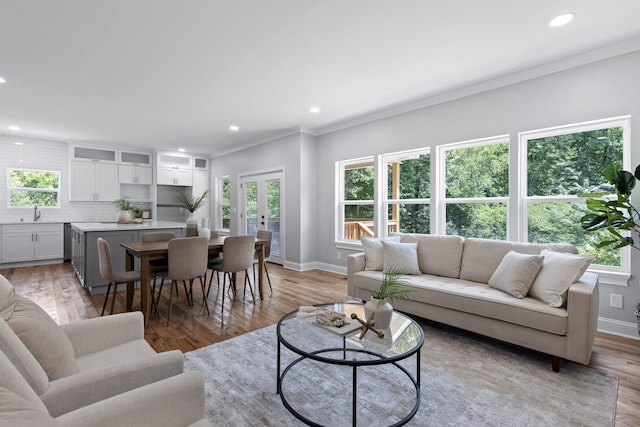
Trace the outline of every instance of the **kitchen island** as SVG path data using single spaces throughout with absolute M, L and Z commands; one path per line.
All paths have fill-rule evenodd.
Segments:
M 92 294 L 106 293 L 107 283 L 101 276 L 99 270 L 99 260 L 96 240 L 100 237 L 108 241 L 111 250 L 113 270 L 117 272 L 126 270 L 125 257 L 125 251 L 119 243 L 126 242 L 135 242 L 140 241 L 143 235 L 148 232 L 163 231 L 175 231 L 178 237 L 184 237 L 187 224 L 180 222 L 147 220 L 143 223 L 137 224 L 121 224 L 113 222 L 103 222 L 71 223 L 72 235 L 72 264 L 76 275 L 83 286 Z

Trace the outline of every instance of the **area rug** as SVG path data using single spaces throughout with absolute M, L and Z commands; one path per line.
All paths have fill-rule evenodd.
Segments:
M 438 324 L 423 321 L 425 341 L 421 354 L 421 404 L 415 416 L 407 425 L 420 426 L 614 426 L 618 384 L 617 378 L 582 365 L 563 361 L 560 373 L 553 373 L 548 356 Z M 185 370 L 200 370 L 205 375 L 206 415 L 214 426 L 297 426 L 303 424 L 287 411 L 276 391 L 276 355 L 277 349 L 276 326 L 272 326 L 185 354 Z M 298 364 L 288 373 L 283 386 L 283 391 L 293 406 L 320 425 L 351 425 L 351 368 L 305 361 Z M 415 404 L 415 390 L 408 379 L 397 369 L 385 366 L 358 369 L 358 426 L 392 425 L 406 415 Z M 283 347 L 282 366 L 286 365 L 297 356 Z M 411 372 L 415 372 L 416 356 L 401 362 Z

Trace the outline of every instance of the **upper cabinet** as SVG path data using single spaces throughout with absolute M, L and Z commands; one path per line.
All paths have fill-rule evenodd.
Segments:
M 192 169 L 193 165 L 192 163 L 193 159 L 191 155 L 183 153 L 165 153 L 161 152 L 157 154 L 157 167 L 165 167 L 183 169 Z
M 113 201 L 120 197 L 120 192 L 118 180 L 118 150 L 89 147 L 75 146 L 71 146 L 70 185 L 70 201 Z
M 72 146 L 71 149 L 71 161 L 85 161 L 98 162 L 117 163 L 118 159 L 117 154 L 117 150 L 113 149 L 107 149 L 90 147 Z
M 209 166 L 209 158 L 204 157 L 200 156 L 194 156 L 193 159 L 193 166 L 194 170 L 207 170 L 208 172 Z
M 182 153 L 165 153 L 161 152 L 157 154 L 157 185 L 163 185 L 186 186 L 192 186 L 193 182 L 193 158 L 191 155 Z
M 152 167 L 152 157 L 151 153 L 145 153 L 120 150 L 119 153 L 119 164 L 128 164 L 140 166 L 145 166 Z

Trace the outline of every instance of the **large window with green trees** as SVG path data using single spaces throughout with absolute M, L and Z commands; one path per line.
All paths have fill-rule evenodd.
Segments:
M 336 210 L 338 215 L 337 223 L 343 225 L 337 228 L 337 241 L 350 241 L 359 240 L 361 235 L 370 236 L 376 235 L 374 220 L 374 161 L 373 157 L 358 159 L 336 162 L 336 174 L 339 178 L 337 183 L 338 205 Z
M 430 175 L 430 155 L 428 149 L 417 150 L 391 154 L 382 156 L 383 177 L 383 204 L 385 224 L 383 224 L 388 233 L 393 232 L 430 234 L 430 198 L 431 194 Z
M 524 177 L 521 190 L 523 203 L 521 224 L 523 241 L 540 243 L 561 242 L 574 244 L 580 252 L 596 255 L 593 264 L 604 270 L 628 270 L 628 248 L 616 251 L 595 248 L 601 238 L 597 233 L 587 233 L 582 229 L 580 219 L 586 213 L 585 200 L 576 196 L 605 183 L 603 172 L 606 166 L 613 162 L 623 164 L 623 159 L 628 159 L 624 152 L 630 145 L 624 141 L 629 137 L 629 118 L 598 121 L 537 131 L 520 133 L 521 167 Z
M 217 228 L 228 231 L 230 229 L 231 213 L 230 178 L 228 177 L 222 177 L 217 179 Z
M 441 209 L 437 226 L 439 234 L 459 235 L 466 237 L 507 239 L 507 226 L 509 195 L 509 136 L 500 136 L 491 138 L 438 146 L 440 168 L 439 192 Z
M 60 207 L 60 172 L 56 171 L 50 171 L 23 169 L 7 169 L 8 196 L 8 207 L 30 207 L 34 206 L 43 207 Z

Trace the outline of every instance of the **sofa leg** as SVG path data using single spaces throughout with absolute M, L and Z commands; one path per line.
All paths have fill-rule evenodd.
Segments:
M 557 356 L 552 356 L 552 370 L 555 372 L 559 372 L 560 364 L 560 358 Z

